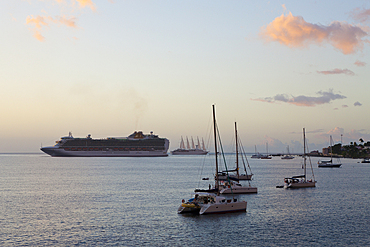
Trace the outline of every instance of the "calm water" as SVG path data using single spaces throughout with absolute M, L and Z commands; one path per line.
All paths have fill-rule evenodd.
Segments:
M 358 160 L 344 159 L 340 169 L 317 168 L 317 159 L 313 159 L 314 173 L 318 183 L 316 188 L 293 190 L 278 189 L 275 185 L 282 185 L 283 177 L 301 174 L 301 157 L 285 161 L 276 156 L 271 160 L 249 160 L 254 176 L 252 185 L 258 187 L 258 194 L 250 195 L 239 195 L 238 198 L 248 201 L 247 213 L 217 215 L 187 216 L 176 214 L 182 199 L 189 199 L 195 187 L 200 186 L 206 188 L 211 181 L 200 181 L 201 177 L 212 177 L 214 172 L 212 156 L 206 157 L 190 157 L 172 156 L 160 158 L 54 158 L 41 154 L 24 154 L 14 155 L 0 154 L 0 225 L 0 246 L 211 246 L 365 246 L 370 244 L 369 230 L 370 224 L 370 164 L 360 164 Z

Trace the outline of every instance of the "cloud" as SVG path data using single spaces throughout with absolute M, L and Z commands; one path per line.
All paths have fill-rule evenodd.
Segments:
M 33 32 L 33 36 L 40 41 L 44 41 L 45 37 L 40 32 L 45 28 L 50 28 L 51 24 L 55 24 L 62 25 L 68 27 L 75 28 L 77 27 L 76 20 L 77 20 L 74 16 L 66 17 L 66 15 L 58 16 L 39 15 L 35 16 L 31 15 L 26 17 L 26 24 L 32 26 L 31 31 Z M 90 0 L 72 0 L 68 1 L 64 0 L 52 0 L 58 3 L 58 5 L 52 5 L 59 7 L 64 12 L 66 11 L 75 12 L 76 8 L 76 4 L 79 8 L 83 8 L 87 7 L 94 11 L 96 10 L 95 4 Z M 46 13 L 48 11 L 42 10 Z M 38 0 L 43 1 L 45 0 Z
M 299 106 L 313 106 L 330 103 L 331 101 L 339 99 L 344 99 L 347 97 L 346 96 L 338 94 L 334 94 L 332 90 L 330 90 L 327 92 L 320 91 L 316 93 L 321 96 L 316 97 L 300 95 L 301 96 L 289 96 L 286 94 L 277 94 L 276 96 L 256 99 L 251 100 L 271 103 L 282 102 Z
M 354 106 L 361 106 L 363 105 L 359 102 L 357 100 L 354 104 Z
M 342 105 L 342 108 L 348 108 L 348 105 Z
M 334 129 L 328 131 L 327 134 L 330 135 L 340 135 L 344 133 L 344 129 L 339 127 L 335 127 Z
M 64 16 L 61 16 L 54 18 L 50 16 L 40 16 L 40 15 L 35 17 L 31 15 L 27 17 L 26 22 L 27 25 L 34 25 L 34 27 L 32 30 L 34 34 L 34 37 L 40 41 L 44 41 L 46 39 L 41 35 L 41 31 L 43 27 L 49 27 L 49 23 L 53 23 L 60 24 L 64 25 L 68 27 L 76 28 L 76 19 L 77 18 L 73 17 L 68 18 Z
M 343 142 L 346 143 L 355 142 L 359 143 L 359 139 L 362 138 L 365 142 L 370 141 L 370 134 L 369 134 L 360 133 L 365 130 L 356 130 L 352 129 L 350 132 L 346 133 L 343 134 Z
M 358 60 L 354 63 L 354 64 L 359 67 L 362 67 L 366 65 L 366 62 L 362 62 Z
M 329 43 L 344 54 L 351 54 L 363 49 L 364 42 L 368 42 L 368 40 L 364 40 L 362 39 L 368 35 L 361 27 L 352 25 L 345 22 L 334 21 L 328 26 L 317 24 L 312 24 L 307 22 L 300 16 L 293 16 L 290 11 L 289 14 L 278 17 L 265 27 L 262 28 L 260 35 L 267 41 L 276 41 L 289 47 L 304 47 L 310 44 L 318 44 Z
M 370 140 L 370 134 L 362 133 L 362 132 L 366 131 L 362 129 L 360 130 L 356 130 L 352 129 L 348 132 L 345 131 L 344 128 L 339 127 L 335 127 L 335 128 L 330 130 L 325 133 L 322 133 L 315 135 L 316 140 L 317 139 L 321 139 L 326 145 L 330 145 L 329 140 L 329 136 L 331 135 L 333 139 L 334 143 L 338 143 L 343 142 L 343 145 L 347 145 L 351 142 L 357 142 L 358 144 L 359 139 L 362 138 L 366 141 Z
M 326 71 L 317 71 L 317 73 L 326 75 L 339 74 L 344 74 L 354 76 L 355 74 L 354 72 L 348 69 L 337 69 L 337 68 L 332 70 Z
M 355 20 L 363 23 L 367 23 L 365 22 L 370 21 L 370 9 L 364 9 L 356 8 L 353 12 L 352 10 L 351 17 Z
M 95 11 L 96 9 L 94 3 L 90 0 L 76 0 L 82 8 L 86 7 L 90 7 L 91 9 L 91 10 Z

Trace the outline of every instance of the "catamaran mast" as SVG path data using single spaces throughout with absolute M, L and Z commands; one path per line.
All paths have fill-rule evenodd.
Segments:
M 215 107 L 216 106 L 212 105 L 213 111 L 213 124 L 214 134 L 215 156 L 216 175 L 215 176 L 215 188 L 217 191 L 217 195 L 219 195 L 219 191 L 218 174 L 218 160 L 217 143 L 216 125 L 215 108 Z
M 235 131 L 236 147 L 236 169 L 237 177 L 239 180 L 239 172 L 238 157 L 238 143 L 237 128 L 237 124 L 235 121 Z
M 303 157 L 304 161 L 304 181 L 306 181 L 306 148 L 305 133 L 305 128 L 303 128 L 303 133 L 304 149 Z

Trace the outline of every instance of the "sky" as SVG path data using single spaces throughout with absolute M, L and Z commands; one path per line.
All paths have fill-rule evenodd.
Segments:
M 124 137 L 139 129 L 145 133 L 152 132 L 170 140 L 170 151 L 179 146 L 181 136 L 208 138 L 211 126 L 212 104 L 216 105 L 216 116 L 224 147 L 232 147 L 235 121 L 238 125 L 238 132 L 245 149 L 250 152 L 266 152 L 266 142 L 270 152 L 285 152 L 288 145 L 291 152 L 302 152 L 302 129 L 305 128 L 310 150 L 320 150 L 328 145 L 331 134 L 335 143 L 341 142 L 345 145 L 360 140 L 370 141 L 369 113 L 370 99 L 370 57 L 370 0 L 340 1 L 262 1 L 246 1 L 190 0 L 186 1 L 142 0 L 14 0 L 0 2 L 1 33 L 0 58 L 0 153 L 13 152 L 39 152 L 39 147 L 54 145 L 56 141 L 72 132 L 75 137 L 84 137 L 91 133 L 93 138 Z

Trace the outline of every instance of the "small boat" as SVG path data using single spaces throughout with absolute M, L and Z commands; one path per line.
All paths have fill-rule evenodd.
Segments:
M 330 136 L 330 153 L 331 157 L 330 160 L 322 160 L 318 161 L 318 167 L 321 168 L 338 168 L 342 165 L 340 161 L 340 158 L 337 158 L 337 162 L 334 162 L 333 160 L 333 156 L 332 147 L 333 143 L 332 136 Z
M 247 202 L 244 201 L 238 202 L 237 199 L 227 199 L 224 197 L 216 195 L 212 193 L 196 193 L 194 198 L 189 199 L 186 203 L 184 200 L 178 209 L 178 214 L 216 214 L 236 212 L 241 212 L 246 211 Z
M 314 176 L 311 162 L 312 179 L 308 180 L 307 181 L 306 166 L 306 147 L 305 132 L 305 128 L 303 128 L 303 137 L 304 147 L 303 160 L 304 164 L 303 165 L 304 175 L 295 176 L 284 178 L 284 188 L 300 188 L 315 187 L 316 182 Z
M 215 185 L 214 190 L 215 194 L 211 193 L 202 193 L 200 192 L 196 193 L 194 199 L 185 203 L 184 199 L 178 210 L 178 213 L 182 213 L 187 212 L 195 213 L 197 212 L 202 215 L 205 214 L 230 213 L 239 212 L 246 212 L 247 205 L 247 201 L 239 201 L 235 198 L 227 200 L 225 197 L 220 196 L 220 186 L 218 176 L 218 151 L 217 133 L 218 133 L 215 114 L 215 107 L 213 104 L 213 126 L 215 150 L 215 162 L 216 174 Z M 197 200 L 195 200 L 196 196 Z M 199 203 L 198 201 L 199 197 Z
M 282 157 L 280 158 L 283 159 L 294 159 L 294 156 L 290 155 L 289 148 L 289 146 L 287 146 L 287 155 L 285 155 Z
M 273 158 L 269 155 L 268 150 L 268 143 L 266 143 L 266 150 L 267 154 L 265 155 L 261 155 L 260 159 L 271 159 Z
M 363 163 L 370 163 L 370 158 L 365 158 L 360 162 Z
M 245 152 L 243 146 L 239 137 L 238 138 L 237 129 L 237 124 L 235 121 L 235 137 L 236 143 L 235 141 L 236 166 L 235 170 L 228 171 L 218 172 L 218 179 L 221 180 L 227 180 L 229 179 L 237 181 L 242 180 L 251 180 L 253 175 Z M 239 161 L 240 159 L 243 164 L 245 174 L 240 174 L 239 171 L 240 171 L 239 166 Z M 249 169 L 250 173 L 249 175 L 248 173 L 246 167 L 246 163 Z M 235 172 L 236 173 L 231 173 L 231 172 Z
M 256 144 L 255 146 L 255 154 L 254 154 L 250 157 L 253 158 L 260 159 L 263 155 L 258 152 L 257 151 Z

